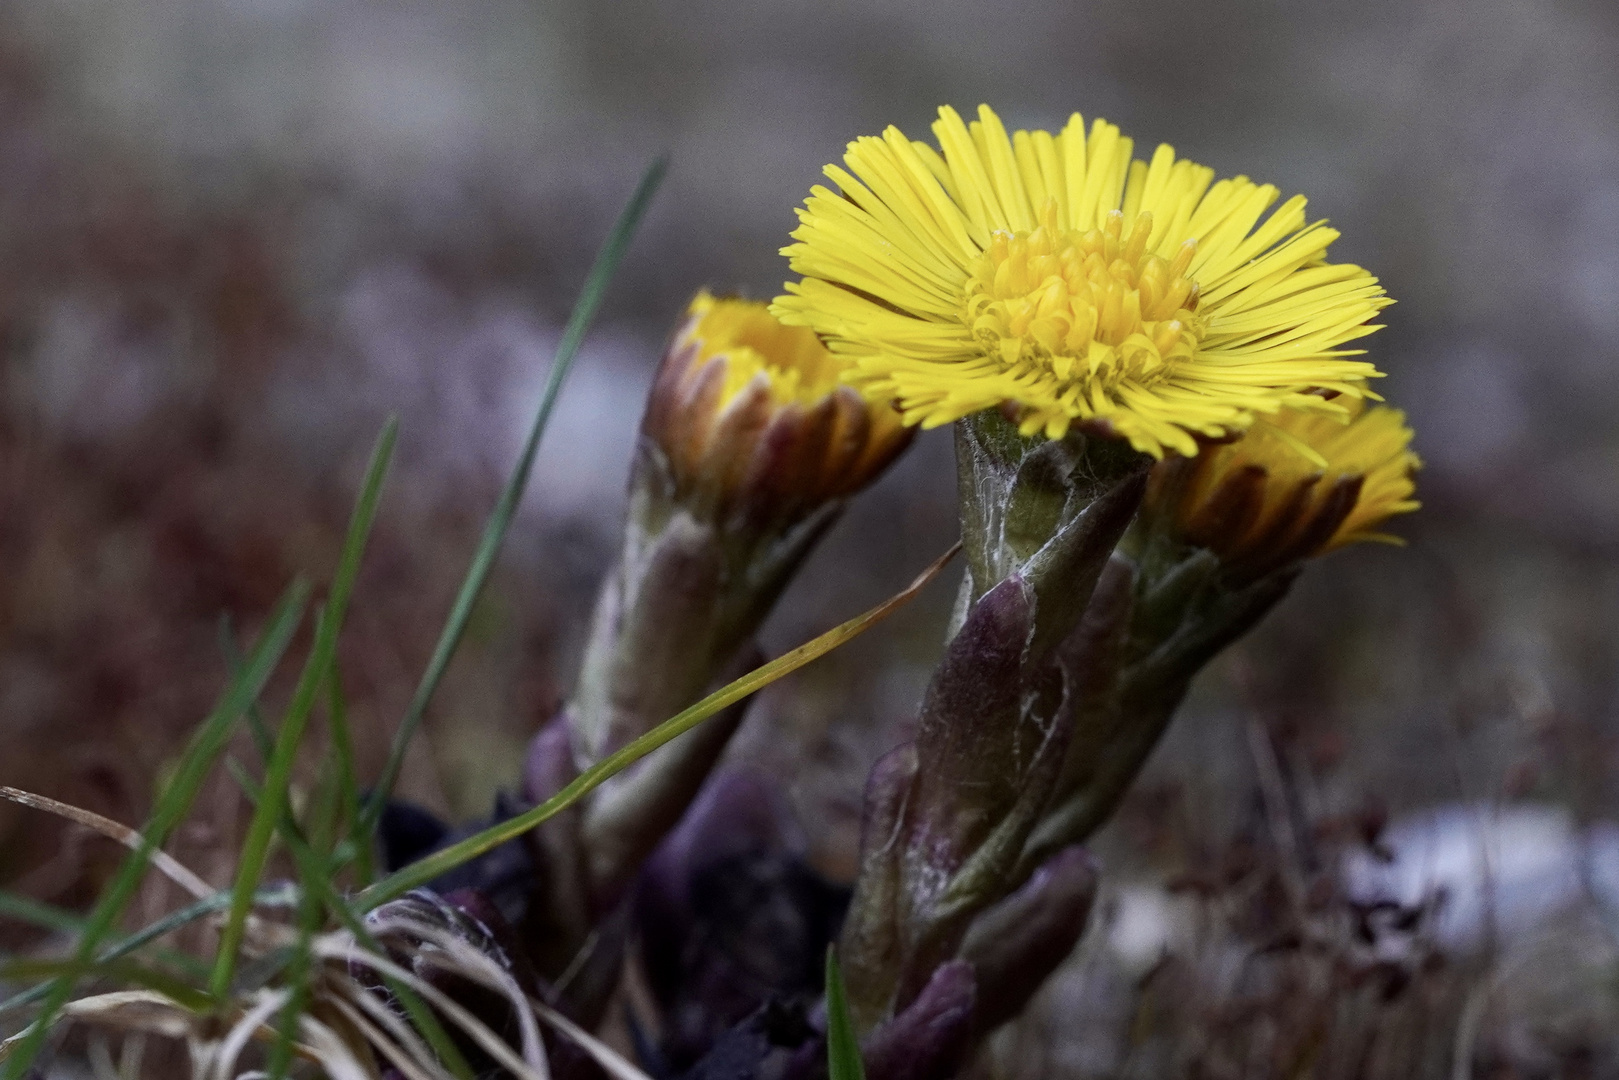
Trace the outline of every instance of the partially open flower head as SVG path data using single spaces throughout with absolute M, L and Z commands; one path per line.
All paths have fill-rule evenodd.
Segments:
M 897 400 L 907 422 L 933 427 L 995 405 L 1011 409 L 1026 436 L 1062 437 L 1074 425 L 1124 438 L 1147 454 L 1196 453 L 1195 435 L 1218 437 L 1245 430 L 1255 417 L 1287 406 L 1341 414 L 1342 407 L 1312 390 L 1359 398 L 1375 369 L 1344 346 L 1376 329 L 1368 323 L 1389 302 L 1373 277 L 1360 267 L 1324 261 L 1336 231 L 1305 218 L 1305 199 L 1297 195 L 1274 209 L 1279 189 L 1240 177 L 1214 182 L 1214 173 L 1160 145 L 1149 163 L 1132 159 L 1132 141 L 1100 119 L 1087 131 L 1078 113 L 1060 132 L 1007 132 L 994 112 L 983 106 L 970 126 L 946 106 L 933 127 L 940 148 L 910 140 L 896 128 L 849 143 L 844 168 L 825 169 L 841 193 L 817 185 L 799 214 L 796 242 L 783 250 L 799 280 L 771 308 L 788 325 L 812 327 L 856 371 L 849 377 L 875 398 Z
M 1195 459 L 1173 459 L 1160 463 L 1152 473 L 1144 514 L 1182 542 L 1212 550 L 1224 564 L 1244 576 L 1256 576 L 1360 540 L 1399 541 L 1377 530 L 1392 516 L 1417 509 L 1413 476 L 1422 463 L 1409 446 L 1412 434 L 1400 410 L 1353 401 L 1349 421 L 1331 415 L 1288 409 L 1258 422 L 1234 442 L 1207 448 Z
M 716 517 L 733 512 L 792 516 L 857 491 L 876 477 L 908 443 L 910 433 L 891 404 L 869 401 L 842 380 L 846 366 L 826 349 L 811 330 L 781 325 L 762 302 L 716 297 L 704 290 L 693 299 L 672 339 L 655 380 L 641 428 L 667 460 L 677 496 L 701 513 Z

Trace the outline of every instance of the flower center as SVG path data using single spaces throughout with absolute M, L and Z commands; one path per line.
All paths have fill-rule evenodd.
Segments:
M 1112 385 L 1124 379 L 1147 385 L 1162 379 L 1174 361 L 1192 357 L 1202 332 L 1202 320 L 1195 317 L 1200 287 L 1186 275 L 1196 249 L 1196 240 L 1187 240 L 1170 260 L 1145 252 L 1153 229 L 1151 213 L 1139 213 L 1126 236 L 1124 214 L 1111 210 L 1102 226 L 1085 231 L 1059 228 L 1055 200 L 1048 200 L 1041 213 L 1042 223 L 1032 231 L 997 232 L 974 268 L 966 289 L 965 316 L 986 354 L 1017 374 L 1051 373 L 1061 382 Z

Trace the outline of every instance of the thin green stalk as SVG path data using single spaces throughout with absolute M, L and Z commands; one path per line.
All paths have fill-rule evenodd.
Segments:
M 364 811 L 365 836 L 373 836 L 383 809 L 396 782 L 408 745 L 421 721 L 443 675 L 457 649 L 528 482 L 539 445 L 562 385 L 635 231 L 663 177 L 668 162 L 661 157 L 651 163 L 601 249 L 564 329 L 539 406 L 516 464 L 492 512 L 432 656 L 393 739 L 383 772 Z
M 330 849 L 345 805 L 352 811 L 357 801 L 341 694 L 334 691 L 329 696 L 329 720 L 335 720 L 334 744 L 339 748 L 333 757 L 324 760 L 309 815 L 311 842 L 306 844 L 298 822 L 293 817 L 290 806 L 283 805 L 279 825 L 281 836 L 293 846 L 306 886 L 299 891 L 296 944 L 277 959 L 275 967 L 255 973 L 261 981 L 285 970 L 285 984 L 292 988 L 292 996 L 282 1010 L 265 1069 L 272 1080 L 284 1080 L 294 1059 L 298 1020 L 307 1010 L 312 996 L 308 978 L 312 969 L 312 938 L 320 931 L 325 908 L 320 897 L 338 893 L 329 878 L 342 863 Z M 239 768 L 233 771 L 251 805 L 258 806 L 262 789 Z M 326 686 L 332 690 L 338 676 L 335 660 Z M 248 975 L 251 965 L 241 968 L 237 983 Z M 310 874 L 319 875 L 320 885 L 310 886 Z M 302 857 L 305 851 L 320 852 L 322 857 Z
M 328 873 L 332 873 L 330 856 L 337 839 L 342 796 L 339 770 L 331 755 L 324 757 L 318 774 L 312 799 L 306 816 L 307 822 L 303 830 L 312 849 L 326 858 Z
M 266 1066 L 272 1080 L 282 1080 L 291 1067 L 298 1021 L 312 1000 L 307 978 L 312 968 L 312 939 L 321 927 L 323 913 L 328 910 L 368 948 L 379 948 L 336 886 L 333 877 L 342 863 L 335 852 L 325 852 L 319 845 L 330 829 L 317 829 L 313 847 L 287 805 L 282 805 L 276 832 L 292 854 L 300 876 L 297 904 L 298 939 L 294 946 L 273 958 L 274 967 L 263 967 L 264 957 L 257 962 L 262 969 L 254 974 L 262 980 L 284 969 L 293 994 L 280 1013 L 275 1038 Z M 385 984 L 404 1006 L 423 1035 L 445 1063 L 462 1080 L 472 1080 L 470 1068 L 431 1011 L 409 987 L 399 985 L 389 976 L 382 976 Z M 317 805 L 309 816 L 317 825 L 332 812 L 336 798 L 325 772 L 317 794 Z M 258 795 L 249 779 L 244 788 L 250 801 L 257 807 Z M 251 964 L 240 969 L 244 976 L 253 968 Z
M 323 607 L 316 621 L 315 642 L 280 727 L 252 819 L 240 852 L 237 874 L 232 891 L 233 898 L 220 939 L 209 987 L 215 999 L 223 1000 L 228 995 L 253 896 L 266 863 L 278 820 L 286 809 L 291 776 L 306 723 L 322 678 L 320 674 L 334 649 L 338 620 L 331 616 L 331 608 Z
M 337 686 L 338 668 L 334 657 L 332 675 L 327 684 L 329 718 L 337 771 L 335 782 L 341 787 L 336 796 L 338 802 L 328 812 L 341 815 L 349 825 L 346 842 L 330 852 L 334 875 L 340 865 L 352 858 L 359 860 L 362 883 L 369 883 L 372 874 L 369 844 L 358 842 L 354 837 L 359 811 L 359 798 L 353 762 L 352 739 L 346 720 L 346 706 Z M 257 808 L 263 788 L 234 757 L 226 757 L 225 766 L 251 806 Z M 227 648 L 227 661 L 233 666 L 232 675 L 241 662 Z M 332 844 L 316 841 L 316 849 L 326 851 Z M 273 745 L 262 754 L 267 764 L 273 753 Z M 330 777 L 331 773 L 323 771 L 323 777 Z M 250 720 L 256 710 L 249 712 Z
M 220 940 L 209 990 L 219 999 L 228 992 L 256 888 L 269 854 L 270 844 L 286 803 L 291 776 L 307 721 L 320 689 L 330 673 L 337 642 L 367 540 L 374 520 L 397 436 L 397 418 L 389 418 L 375 444 L 358 501 L 352 514 L 340 558 L 326 601 L 316 621 L 315 640 L 278 732 L 258 803 L 241 849 L 231 906 Z
M 260 694 L 284 653 L 301 618 L 308 598 L 308 587 L 300 580 L 293 583 L 277 604 L 241 675 L 232 681 L 221 700 L 194 737 L 174 775 L 160 797 L 142 837 L 141 846 L 126 857 L 117 874 L 88 917 L 73 959 L 88 965 L 105 937 L 110 933 L 143 878 L 152 852 L 160 847 L 190 809 L 215 760 L 222 751 L 237 720 Z M 41 1012 L 32 1031 L 4 1063 L 3 1080 L 20 1080 L 33 1065 L 53 1020 L 72 993 L 75 977 L 58 977 L 44 991 Z
M 302 892 L 297 921 L 298 938 L 288 960 L 285 983 L 292 989 L 292 996 L 282 1010 L 266 1068 L 271 1080 L 284 1080 L 292 1064 L 299 1017 L 307 1010 L 312 996 L 309 977 L 312 966 L 312 940 L 321 928 L 324 913 L 320 890 L 307 887 Z M 327 891 L 336 892 L 329 876 L 336 872 L 330 849 L 338 830 L 342 799 L 342 766 L 328 756 L 324 761 L 308 817 L 310 862 L 322 876 Z M 288 814 L 283 822 L 284 832 L 291 835 L 294 823 Z
M 827 1013 L 828 1080 L 865 1080 L 864 1064 L 848 1005 L 845 985 L 833 945 L 827 948 L 825 971 L 825 997 Z
M 960 548 L 959 543 L 925 570 L 910 586 L 886 601 L 743 676 L 656 727 L 585 770 L 548 801 L 403 868 L 363 890 L 356 899 L 361 911 L 371 910 L 524 833 L 560 812 L 617 772 L 693 728 L 711 716 L 857 636 L 908 602 L 941 571 Z
M 285 970 L 285 983 L 292 988 L 292 996 L 281 1011 L 266 1069 L 272 1080 L 283 1080 L 292 1065 L 298 1020 L 307 1010 L 312 995 L 308 980 L 312 967 L 312 938 L 320 931 L 325 908 L 322 897 L 331 897 L 333 905 L 343 903 L 331 877 L 342 863 L 328 848 L 337 826 L 335 815 L 339 813 L 341 765 L 334 769 L 329 758 L 317 783 L 316 796 L 309 815 L 314 843 L 304 841 L 304 833 L 288 805 L 282 805 L 278 833 L 293 852 L 304 882 L 298 893 L 296 921 L 298 938 L 294 946 L 240 967 L 232 988 L 240 994 L 247 984 L 258 985 Z M 257 808 L 263 791 L 239 766 L 233 772 L 249 802 Z
M 224 764 L 227 772 L 235 780 L 250 804 L 256 806 L 260 800 L 261 792 L 261 785 L 247 771 L 246 767 L 233 757 L 227 757 Z

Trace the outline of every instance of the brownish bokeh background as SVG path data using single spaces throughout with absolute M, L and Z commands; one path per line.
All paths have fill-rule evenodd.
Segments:
M 475 815 L 516 775 L 521 744 L 568 687 L 593 591 L 611 553 L 633 428 L 663 333 L 698 286 L 770 297 L 780 286 L 792 210 L 849 138 L 895 123 L 921 137 L 937 105 L 992 103 L 1010 126 L 1059 126 L 1075 108 L 1214 166 L 1300 191 L 1343 232 L 1334 256 L 1371 267 L 1398 301 L 1371 347 L 1417 431 L 1424 510 L 1399 526 L 1410 546 L 1353 550 L 1324 560 L 1262 630 L 1209 673 L 1122 819 L 1102 840 L 1118 900 L 1095 935 L 1151 966 L 1173 951 L 1175 888 L 1129 909 L 1130 892 L 1218 870 L 1258 827 L 1255 730 L 1275 747 L 1304 825 L 1385 819 L 1439 836 L 1450 813 L 1501 839 L 1450 884 L 1496 912 L 1499 950 L 1556 916 L 1604 926 L 1619 859 L 1591 856 L 1619 813 L 1614 727 L 1619 605 L 1619 8 L 1594 0 L 1284 3 L 1279 0 L 780 3 L 377 0 L 26 0 L 0 10 L 0 779 L 136 822 L 159 775 L 224 681 L 220 621 L 249 634 L 294 574 L 328 575 L 367 450 L 387 414 L 402 417 L 400 449 L 342 652 L 364 764 L 374 775 L 531 412 L 562 322 L 598 242 L 650 157 L 668 151 L 673 166 L 567 390 L 500 568 L 406 771 L 405 792 L 451 816 Z M 756 766 L 784 769 L 819 866 L 848 874 L 863 770 L 910 710 L 936 650 L 950 590 L 940 587 L 887 626 L 765 695 L 737 750 Z M 889 594 L 954 538 L 949 438 L 934 432 L 844 519 L 769 626 L 767 644 L 784 649 Z M 32 815 L 0 809 L 0 880 L 63 904 L 82 901 L 107 852 Z M 1582 866 L 1578 901 L 1557 892 L 1564 862 L 1527 870 L 1526 918 L 1503 891 L 1519 850 Z M 182 841 L 227 860 L 231 799 Z M 1602 1042 L 1580 1029 L 1532 1036 L 1559 1063 Z M 1611 940 L 1602 966 L 1595 1032 L 1614 1017 Z M 1149 918 L 1148 953 L 1131 953 L 1130 918 Z M 1074 1049 L 1063 1068 L 1114 1068 Z

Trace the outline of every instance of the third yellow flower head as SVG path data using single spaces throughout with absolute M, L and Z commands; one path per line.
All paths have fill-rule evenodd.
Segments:
M 1207 449 L 1195 459 L 1171 459 L 1154 467 L 1144 506 L 1144 517 L 1182 542 L 1209 549 L 1238 577 L 1262 575 L 1358 541 L 1400 541 L 1378 530 L 1389 518 L 1416 510 L 1414 475 L 1422 463 L 1409 446 L 1413 434 L 1400 410 L 1351 401 L 1349 419 L 1288 409 L 1254 424 L 1240 439 Z
M 799 275 L 771 308 L 784 324 L 810 327 L 855 370 L 849 377 L 872 397 L 897 401 L 907 423 L 935 426 L 996 405 L 1013 408 L 1024 434 L 1060 438 L 1076 423 L 1116 434 L 1146 453 L 1196 453 L 1195 435 L 1226 436 L 1283 407 L 1342 413 L 1320 390 L 1359 397 L 1377 370 L 1344 346 L 1376 329 L 1369 321 L 1390 302 L 1375 279 L 1361 267 L 1324 261 L 1336 231 L 1305 218 L 1303 196 L 1276 206 L 1279 189 L 1240 177 L 1214 182 L 1214 172 L 1159 147 L 1149 163 L 1132 159 L 1132 141 L 1102 120 L 1086 130 L 1078 113 L 1061 132 L 1007 132 L 994 112 L 983 106 L 970 126 L 946 106 L 933 126 L 940 148 L 909 140 L 897 128 L 850 143 L 843 168 L 825 170 L 842 194 L 815 186 L 785 253 Z

